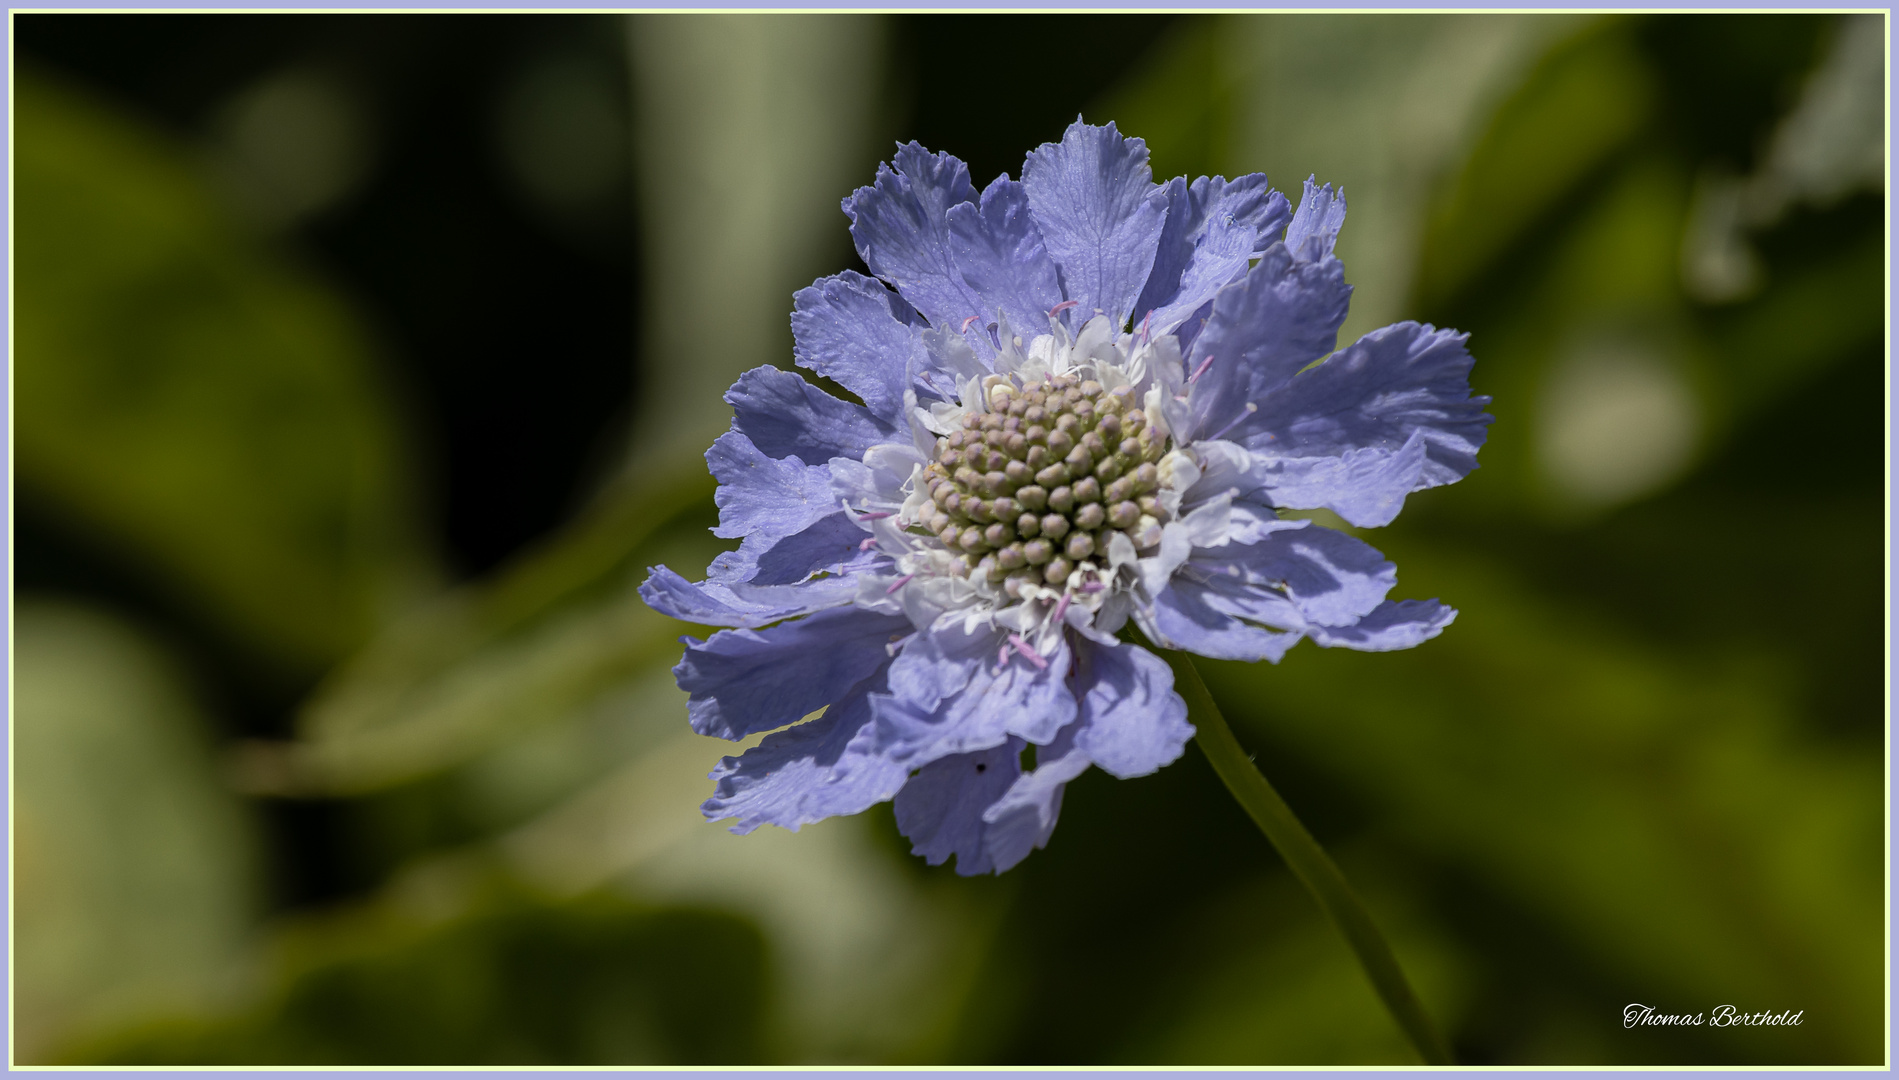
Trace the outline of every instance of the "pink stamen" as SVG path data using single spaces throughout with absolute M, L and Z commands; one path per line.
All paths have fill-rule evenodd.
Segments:
M 1015 651 L 1028 660 L 1039 670 L 1045 670 L 1048 666 L 1048 661 L 1024 642 L 1020 635 L 1012 635 L 1009 644 L 1014 646 Z
M 966 333 L 971 325 L 980 319 L 980 315 L 972 315 L 965 319 L 960 328 L 960 332 Z
M 891 511 L 860 511 L 859 520 L 879 520 L 893 516 L 895 512 Z
M 1065 592 L 1058 603 L 1053 613 L 1053 620 L 1057 623 L 1061 623 L 1072 599 L 1070 595 Z
M 1189 384 L 1196 383 L 1198 379 L 1209 369 L 1214 360 L 1214 356 L 1210 354 L 1206 358 L 1195 370 L 1188 380 Z
M 1006 667 L 1011 654 L 1010 645 L 1006 642 L 999 649 L 997 659 L 997 663 L 998 667 Z
M 1049 316 L 1053 317 L 1063 311 L 1079 306 L 1079 301 L 1070 300 L 1057 304 L 1049 310 Z
M 1083 583 L 1080 587 L 1080 591 L 1091 594 L 1106 590 L 1107 586 L 1097 580 L 1091 580 Z
M 886 591 L 887 595 L 893 594 L 906 584 L 916 576 L 913 572 L 896 580 Z
M 1258 411 L 1258 405 L 1250 402 L 1246 404 L 1245 411 L 1240 415 L 1236 417 L 1208 439 L 1213 440 L 1219 439 L 1234 427 Z
M 876 546 L 877 542 L 876 538 L 872 537 L 868 537 L 859 543 L 859 551 L 867 551 Z
M 1143 317 L 1141 332 L 1141 339 L 1143 343 L 1148 342 L 1153 311 L 1150 309 L 1148 313 Z

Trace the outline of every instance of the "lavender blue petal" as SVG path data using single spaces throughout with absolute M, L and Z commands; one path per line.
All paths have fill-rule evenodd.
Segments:
M 1396 450 L 1373 446 L 1348 450 L 1335 457 L 1274 458 L 1260 461 L 1251 475 L 1262 481 L 1264 497 L 1274 505 L 1304 509 L 1323 508 L 1333 510 L 1351 524 L 1366 528 L 1386 525 L 1401 512 L 1406 495 L 1424 485 L 1420 482 L 1426 462 L 1426 442 L 1421 434 L 1416 433 Z
M 650 567 L 648 580 L 639 587 L 640 596 L 649 606 L 670 617 L 702 625 L 754 628 L 826 608 L 852 603 L 858 588 L 856 576 L 832 577 L 800 585 L 760 586 L 714 582 L 690 583 L 665 566 Z
M 1209 322 L 1184 358 L 1189 372 L 1205 369 L 1191 389 L 1189 438 L 1225 438 L 1238 442 L 1258 426 L 1258 417 L 1247 415 L 1249 402 L 1266 409 L 1272 395 L 1304 367 L 1334 351 L 1339 327 L 1345 318 L 1351 290 L 1336 259 L 1315 263 L 1295 261 L 1284 246 L 1274 245 L 1239 283 L 1222 291 L 1214 298 Z
M 1275 531 L 1256 544 L 1197 549 L 1187 562 L 1192 574 L 1267 587 L 1289 599 L 1304 621 L 1335 626 L 1347 625 L 1377 609 L 1396 582 L 1396 568 L 1375 549 L 1354 537 L 1322 526 L 1310 525 L 1304 528 Z
M 984 848 L 984 810 L 999 799 L 1021 774 L 1019 756 L 1025 742 L 1011 737 L 994 746 L 943 757 L 924 766 L 896 795 L 893 807 L 900 831 L 913 842 L 913 853 L 924 856 L 930 865 L 939 865 L 955 854 L 958 874 L 973 875 L 998 869 Z
M 1387 651 L 1411 648 L 1436 636 L 1455 619 L 1457 612 L 1435 600 L 1405 600 L 1388 602 L 1348 627 L 1312 626 L 1307 633 L 1320 646 L 1350 648 L 1362 651 Z
M 1317 186 L 1315 177 L 1309 177 L 1305 183 L 1300 205 L 1287 228 L 1285 244 L 1295 259 L 1304 262 L 1320 262 L 1332 259 L 1337 236 L 1343 225 L 1346 209 L 1342 188 L 1335 194 L 1331 185 Z
M 1067 298 L 1079 303 L 1079 323 L 1098 310 L 1107 314 L 1116 327 L 1124 327 L 1155 260 L 1156 245 L 1166 218 L 1167 196 L 1153 181 L 1144 140 L 1123 138 L 1112 123 L 1100 128 L 1077 121 L 1067 129 L 1061 143 L 1046 144 L 1029 154 L 1022 173 L 1032 212 L 1050 254 L 1060 267 Z
M 807 463 L 823 463 L 836 456 L 859 458 L 872 446 L 895 439 L 896 428 L 878 418 L 863 406 L 834 398 L 795 373 L 765 365 L 742 374 L 724 398 L 734 409 L 734 425 L 759 451 L 772 458 L 796 457 Z
M 1279 504 L 1305 507 L 1328 506 L 1357 525 L 1382 525 L 1392 519 L 1407 492 L 1454 482 L 1473 470 L 1492 418 L 1483 411 L 1490 398 L 1471 395 L 1469 382 L 1472 360 L 1466 348 L 1466 335 L 1408 321 L 1372 331 L 1318 366 L 1298 374 L 1262 404 L 1237 438 L 1257 454 L 1286 459 L 1345 459 L 1357 450 L 1356 467 L 1339 466 L 1331 475 L 1315 464 L 1288 467 L 1286 495 L 1273 494 Z M 1371 469 L 1378 455 L 1397 460 L 1407 453 L 1422 455 L 1413 474 L 1393 468 Z
M 820 280 L 795 294 L 792 320 L 795 362 L 836 382 L 860 398 L 881 423 L 894 429 L 905 426 L 902 410 L 908 360 L 922 354 L 921 327 L 904 320 L 899 313 L 907 307 L 901 298 L 873 279 L 848 271 Z
M 761 630 L 722 630 L 703 642 L 687 637 L 685 657 L 673 670 L 678 686 L 689 694 L 688 711 L 692 728 L 701 734 L 734 740 L 789 724 L 834 701 L 889 662 L 888 646 L 911 630 L 906 619 L 843 606 Z
M 1005 314 L 1012 329 L 1028 338 L 1046 329 L 1048 312 L 1063 300 L 1056 265 L 1046 251 L 1043 238 L 1030 213 L 1027 193 L 1023 185 L 1004 176 L 993 181 L 983 192 L 979 204 L 966 203 L 950 208 L 948 216 L 956 265 L 982 305 L 980 325 L 995 324 L 997 310 Z
M 1173 673 L 1166 663 L 1143 648 L 1125 644 L 1112 646 L 1092 645 L 1082 649 L 1078 682 L 1086 688 L 1079 699 L 1079 715 L 1074 739 L 1077 749 L 1107 772 L 1122 779 L 1150 774 L 1179 758 L 1195 730 L 1187 721 L 1185 701 L 1173 690 Z
M 1248 661 L 1268 660 L 1276 663 L 1302 636 L 1302 629 L 1268 629 L 1239 618 L 1228 609 L 1238 607 L 1254 608 L 1269 601 L 1266 593 L 1242 582 L 1217 580 L 1202 582 L 1183 575 L 1175 577 L 1155 599 L 1152 623 L 1168 645 L 1211 658 Z M 1281 615 L 1298 627 L 1296 611 L 1288 601 L 1281 601 Z M 1235 600 L 1251 601 L 1243 606 Z
M 796 458 L 776 458 L 765 455 L 741 432 L 729 431 L 715 442 L 706 455 L 710 470 L 721 486 L 715 493 L 720 523 L 712 530 L 716 536 L 731 538 L 760 534 L 786 536 L 798 533 L 822 518 L 840 510 L 827 464 L 807 465 Z
M 1200 177 L 1189 184 L 1183 176 L 1165 184 L 1169 205 L 1166 223 L 1159 240 L 1155 264 L 1133 310 L 1136 328 L 1147 325 L 1151 334 L 1170 333 L 1196 313 L 1223 286 L 1238 278 L 1245 271 L 1249 257 L 1264 251 L 1283 231 L 1291 215 L 1285 196 L 1271 190 L 1263 174 L 1252 174 L 1228 181 L 1221 177 Z
M 867 728 L 872 718 L 867 696 L 882 689 L 881 672 L 853 688 L 819 718 L 769 735 L 741 756 L 724 758 L 710 776 L 716 783 L 715 793 L 701 808 L 707 819 L 736 819 L 730 831 L 743 834 L 769 823 L 795 831 L 803 825 L 829 817 L 855 814 L 896 795 L 907 779 L 907 770 L 870 750 Z
M 958 624 L 921 633 L 905 647 L 890 672 L 890 695 L 872 697 L 878 719 L 877 734 L 880 749 L 914 766 L 945 756 L 999 745 L 1010 735 L 1045 745 L 1076 716 L 1076 702 L 1067 680 L 1072 651 L 1063 645 L 1039 667 L 1013 652 L 998 656 L 1006 636 L 988 631 L 967 632 Z
M 982 853 L 995 873 L 1001 873 L 1015 866 L 1032 851 L 1046 845 L 1057 823 L 1066 785 L 1092 765 L 1088 755 L 1073 746 L 1072 734 L 1080 724 L 1067 727 L 1053 744 L 1036 750 L 1037 766 L 1019 777 L 1000 798 L 982 810 Z
M 951 249 L 948 214 L 951 207 L 978 200 L 965 164 L 948 154 L 932 154 L 914 142 L 899 146 L 893 167 L 881 164 L 874 185 L 859 189 L 843 204 L 859 254 L 873 274 L 896 286 L 906 300 L 935 324 L 959 325 L 967 316 L 983 314 L 977 295 L 963 280 Z

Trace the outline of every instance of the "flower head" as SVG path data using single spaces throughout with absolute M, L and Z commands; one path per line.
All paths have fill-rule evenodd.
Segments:
M 705 814 L 746 833 L 766 822 L 790 828 L 890 800 L 917 853 L 968 874 L 1009 869 L 1051 836 L 1065 784 L 1093 765 L 1127 779 L 1175 761 L 1194 732 L 1165 661 L 1117 636 L 1131 621 L 1154 644 L 1223 659 L 1276 661 L 1298 640 L 1371 651 L 1408 648 L 1438 634 L 1456 613 L 1435 601 L 1388 601 L 1396 570 L 1363 541 L 1279 511 L 1326 508 L 1358 527 L 1388 524 L 1409 494 L 1468 474 L 1491 418 L 1469 391 L 1465 336 L 1407 321 L 1334 351 L 1350 292 L 1332 248 L 1346 212 L 1342 194 L 1308 180 L 1297 211 L 1259 175 L 1153 183 L 1144 142 L 1079 122 L 1028 156 L 1019 182 L 1003 175 L 978 194 L 960 160 L 908 144 L 843 206 L 871 278 L 845 271 L 796 294 L 796 361 L 856 394 L 860 406 L 772 366 L 745 372 L 727 395 L 735 421 L 709 452 L 723 537 L 744 539 L 695 585 L 659 566 L 641 589 L 649 605 L 683 620 L 729 628 L 688 646 L 676 670 L 695 731 L 735 740 L 772 730 L 757 747 L 720 763 Z

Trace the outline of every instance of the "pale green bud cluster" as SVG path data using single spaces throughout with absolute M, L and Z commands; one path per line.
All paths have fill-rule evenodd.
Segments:
M 1159 461 L 1168 451 L 1166 436 L 1136 407 L 1129 387 L 1106 393 L 1098 381 L 1056 376 L 1023 386 L 995 385 L 989 391 L 991 412 L 966 414 L 962 429 L 936 441 L 936 458 L 925 470 L 923 482 L 930 497 L 918 514 L 918 524 L 994 582 L 1061 584 L 1085 559 L 1103 563 L 1111 533 L 1123 531 L 1140 551 L 1160 540 Z

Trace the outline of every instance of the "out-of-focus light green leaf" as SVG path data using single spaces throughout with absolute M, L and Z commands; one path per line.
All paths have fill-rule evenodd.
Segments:
M 883 17 L 857 14 L 786 17 L 774 14 L 635 14 L 626 21 L 635 86 L 636 172 L 645 263 L 642 387 L 633 445 L 643 468 L 700 468 L 699 456 L 730 420 L 722 395 L 741 372 L 757 366 L 790 362 L 788 317 L 792 292 L 841 266 L 851 250 L 840 200 L 867 179 L 885 149 L 872 138 L 884 34 Z
M 1552 45 L 1587 24 L 1576 17 L 1529 14 L 1418 14 L 1370 18 L 1356 14 L 1303 14 L 1291 16 L 1234 16 L 1226 18 L 1231 62 L 1244 73 L 1246 89 L 1237 97 L 1232 144 L 1234 172 L 1261 169 L 1296 203 L 1307 175 L 1344 188 L 1350 210 L 1337 249 L 1355 293 L 1340 343 L 1408 315 L 1420 242 L 1432 194 L 1477 141 L 1499 101 Z
M 1409 295 L 1426 205 L 1433 186 L 1481 132 L 1483 121 L 1520 71 L 1580 22 L 1569 16 L 1481 15 L 1409 15 L 1379 19 L 1354 15 L 1222 16 L 1184 19 L 1153 50 L 1150 60 L 1090 109 L 1089 118 L 1144 138 L 1152 149 L 1157 177 L 1263 171 L 1297 205 L 1306 176 L 1345 187 L 1351 210 L 1338 250 L 1357 289 L 1342 342 L 1401 316 Z
M 282 985 L 253 1010 L 219 1023 L 151 1025 L 84 1048 L 79 1060 L 89 1064 L 279 1065 L 745 1065 L 764 1060 L 766 947 L 753 927 L 734 916 L 704 911 L 655 908 L 605 893 L 558 903 L 531 894 L 503 893 L 444 923 L 433 922 L 384 908 L 372 908 L 304 927 L 284 948 Z
M 310 675 L 357 644 L 412 593 L 427 566 L 415 530 L 394 421 L 370 368 L 368 344 L 358 323 L 329 293 L 266 258 L 226 221 L 181 152 L 162 138 L 27 70 L 18 75 L 15 101 L 16 439 L 18 478 L 25 493 L 120 547 L 255 654 L 295 675 Z
M 1548 56 L 1492 118 L 1488 129 L 1432 214 L 1416 282 L 1416 294 L 1426 305 L 1457 292 L 1508 250 L 1523 232 L 1591 177 L 1592 172 L 1640 131 L 1654 105 L 1653 77 L 1627 38 L 1624 24 L 1612 21 Z
M 14 609 L 13 790 L 13 906 L 15 1061 L 44 1063 L 63 1043 L 152 1012 L 185 1016 L 213 1009 L 240 986 L 257 896 L 255 837 L 246 811 L 222 785 L 214 769 L 203 715 L 160 650 L 118 619 L 86 609 L 27 599 Z
M 648 666 L 668 664 L 682 625 L 649 610 L 632 590 L 643 574 L 636 554 L 655 532 L 711 491 L 708 476 L 613 485 L 574 523 L 508 566 L 495 580 L 462 586 L 418 607 L 331 674 L 302 710 L 299 741 L 289 744 L 250 744 L 235 759 L 241 784 L 251 791 L 284 794 L 361 794 L 428 776 L 465 763 L 522 729 L 563 717 L 632 680 Z

